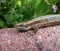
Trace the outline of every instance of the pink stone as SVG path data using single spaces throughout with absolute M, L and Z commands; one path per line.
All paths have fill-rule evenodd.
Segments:
M 19 32 L 16 30 L 16 28 L 7 28 L 7 29 L 0 29 L 0 51 L 60 51 L 60 25 L 57 25 L 57 26 L 45 27 L 45 28 L 40 28 L 40 29 L 38 29 L 38 31 L 36 32 L 36 34 L 34 34 L 33 30 L 30 30 L 25 32 L 21 32 L 20 30 Z M 32 37 L 30 34 L 34 34 Z M 29 35 L 29 36 L 28 36 Z

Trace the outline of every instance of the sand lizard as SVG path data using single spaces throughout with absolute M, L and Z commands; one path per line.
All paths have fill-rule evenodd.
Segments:
M 50 14 L 52 15 L 47 15 L 38 17 L 28 21 L 21 23 L 17 23 L 15 26 L 16 29 L 19 30 L 25 30 L 23 31 L 27 30 L 36 29 L 43 27 L 49 26 L 56 25 L 60 24 L 60 14 Z

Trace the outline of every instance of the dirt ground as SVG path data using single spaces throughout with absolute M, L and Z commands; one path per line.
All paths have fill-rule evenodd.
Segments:
M 31 30 L 27 31 L 24 32 L 18 31 L 14 28 L 0 29 L 0 51 L 60 51 L 60 25 L 56 25 L 58 26 L 54 26 L 37 29 L 39 30 L 35 33 Z

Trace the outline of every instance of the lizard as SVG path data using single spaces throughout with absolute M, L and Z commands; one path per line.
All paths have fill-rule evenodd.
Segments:
M 60 14 L 52 14 L 50 15 L 46 15 L 38 17 L 35 18 L 25 22 L 19 23 L 16 24 L 15 27 L 17 30 L 24 31 L 30 30 L 34 30 L 34 32 L 38 31 L 36 30 L 43 27 L 52 26 L 60 24 Z

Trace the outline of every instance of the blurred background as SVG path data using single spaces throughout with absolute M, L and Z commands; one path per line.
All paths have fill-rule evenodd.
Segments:
M 25 22 L 26 21 L 34 18 L 37 17 L 44 15 L 53 14 L 60 14 L 60 0 L 0 0 L 0 28 L 5 28 L 12 27 L 17 23 L 21 22 Z

